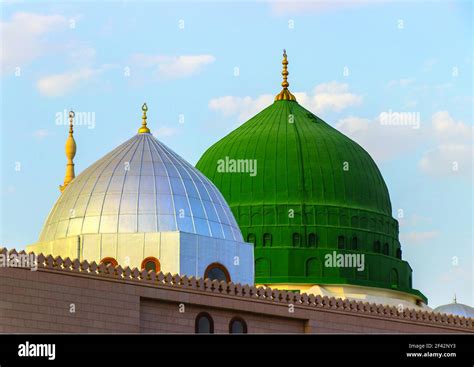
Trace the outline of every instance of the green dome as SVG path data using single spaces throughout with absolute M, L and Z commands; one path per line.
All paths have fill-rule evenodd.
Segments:
M 402 260 L 400 244 L 398 238 L 398 223 L 391 215 L 391 203 L 387 187 L 380 172 L 372 158 L 362 147 L 297 103 L 293 95 L 288 91 L 284 65 L 284 89 L 276 98 L 275 102 L 209 148 L 196 165 L 221 191 L 236 218 L 245 240 L 255 244 L 255 282 L 259 284 L 306 284 L 351 285 L 389 289 L 409 293 L 426 303 L 426 299 L 419 291 L 412 289 L 412 271 L 408 263 Z M 361 272 L 352 267 L 325 267 L 325 256 L 334 252 L 345 254 L 364 254 L 366 268 Z
M 380 172 L 370 155 L 359 145 L 295 102 L 289 101 L 277 101 L 272 104 L 208 149 L 197 165 L 226 195 L 227 203 L 236 206 L 254 204 L 271 205 L 277 203 L 333 206 L 364 210 L 384 216 L 391 216 L 391 205 L 388 191 Z M 248 174 L 218 172 L 217 162 L 228 157 L 232 159 L 255 159 L 257 163 L 257 173 L 253 178 Z

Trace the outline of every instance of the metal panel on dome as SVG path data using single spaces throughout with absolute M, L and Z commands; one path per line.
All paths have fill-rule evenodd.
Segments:
M 150 134 L 138 134 L 127 141 L 86 169 L 69 183 L 46 220 L 39 241 L 49 241 L 74 235 L 101 233 L 145 233 L 178 231 L 236 241 L 243 240 L 236 222 L 222 196 L 211 182 L 192 166 Z

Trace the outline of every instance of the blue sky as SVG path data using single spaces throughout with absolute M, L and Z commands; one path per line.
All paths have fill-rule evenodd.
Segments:
M 30 2 L 8 1 L 2 3 L 1 26 L 2 49 L 1 58 L 2 194 L 1 245 L 19 248 L 36 241 L 44 220 L 59 194 L 58 185 L 62 183 L 65 165 L 64 144 L 68 129 L 59 115 L 70 108 L 88 115 L 85 123 L 74 128 L 78 150 L 75 160 L 77 174 L 136 132 L 140 124 L 141 104 L 146 100 L 149 108 L 149 126 L 158 138 L 194 165 L 205 149 L 270 103 L 280 89 L 282 48 L 288 51 L 290 88 L 300 103 L 365 147 L 377 162 L 390 190 L 394 217 L 399 218 L 403 256 L 414 268 L 414 286 L 425 293 L 433 306 L 450 302 L 455 292 L 459 302 L 473 305 L 472 168 L 472 5 L 470 1 L 398 2 L 360 0 L 356 2 L 138 2 Z M 390 112 L 412 112 L 418 123 L 405 125 L 380 124 L 380 115 Z

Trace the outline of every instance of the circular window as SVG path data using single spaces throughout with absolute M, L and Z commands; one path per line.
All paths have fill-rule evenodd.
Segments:
M 158 272 L 161 270 L 161 265 L 158 259 L 154 257 L 148 257 L 144 259 L 141 264 L 141 269 L 144 270 Z
M 205 271 L 204 276 L 205 280 L 207 278 L 212 280 L 216 280 L 230 282 L 231 280 L 230 275 L 227 269 L 221 264 L 217 263 L 213 263 L 208 266 Z
M 198 314 L 195 321 L 195 333 L 202 334 L 206 334 L 213 333 L 214 331 L 214 325 L 212 317 L 207 313 L 205 312 L 201 312 L 203 313 Z
M 232 334 L 246 334 L 247 332 L 247 325 L 243 319 L 239 317 L 235 317 L 230 321 L 229 326 L 229 333 Z
M 117 267 L 118 263 L 116 259 L 112 257 L 104 257 L 100 262 L 101 264 L 105 264 L 107 266 L 111 265 L 115 267 L 116 265 Z

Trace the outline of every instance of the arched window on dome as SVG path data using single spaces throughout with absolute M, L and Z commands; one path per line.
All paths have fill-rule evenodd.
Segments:
M 212 317 L 206 312 L 202 312 L 197 315 L 197 316 L 195 320 L 195 333 L 198 334 L 210 334 L 214 333 L 214 323 Z
M 374 252 L 379 253 L 380 253 L 381 249 L 381 245 L 380 241 L 375 241 L 374 244 Z
M 254 248 L 257 244 L 256 238 L 255 234 L 251 233 L 250 232 L 247 236 L 247 242 L 252 243 L 254 246 Z
M 390 283 L 392 288 L 397 288 L 399 287 L 399 283 L 398 272 L 395 268 L 392 268 L 390 274 Z
M 389 247 L 388 243 L 385 243 L 383 249 L 383 254 L 385 255 L 389 255 Z
M 112 257 L 104 257 L 100 262 L 100 264 L 105 264 L 107 266 L 111 265 L 115 267 L 119 264 L 118 263 L 116 259 Z
M 299 233 L 293 233 L 293 247 L 297 247 L 301 246 L 301 237 Z
M 402 250 L 399 248 L 397 248 L 396 253 L 396 257 L 399 259 L 403 258 L 402 257 Z
M 272 244 L 272 235 L 269 233 L 265 233 L 263 236 L 263 246 L 266 247 L 270 247 Z
M 222 281 L 229 282 L 232 280 L 228 271 L 222 264 L 218 263 L 211 263 L 206 269 L 204 274 L 204 278 L 206 279 Z
M 317 247 L 318 243 L 318 238 L 316 234 L 314 233 L 310 233 L 308 236 L 308 246 L 311 247 Z
M 240 317 L 235 317 L 233 318 L 232 318 L 229 324 L 229 333 L 232 334 L 247 334 L 247 325 L 245 321 Z
M 352 250 L 358 250 L 358 244 L 357 237 L 354 236 L 352 239 L 351 244 Z
M 343 236 L 339 236 L 338 239 L 338 248 L 340 249 L 344 249 L 345 247 L 345 237 Z
M 158 272 L 161 270 L 161 265 L 158 259 L 154 257 L 148 257 L 144 259 L 141 264 L 141 269 L 144 270 Z

